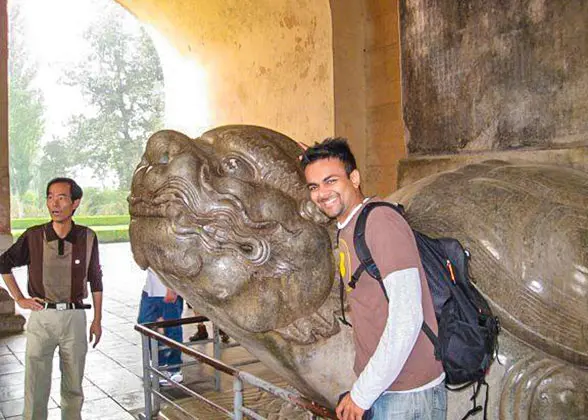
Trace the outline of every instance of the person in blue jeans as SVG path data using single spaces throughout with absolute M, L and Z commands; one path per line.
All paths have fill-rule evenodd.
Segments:
M 355 351 L 354 369 L 357 379 L 349 392 L 343 395 L 336 409 L 337 419 L 342 420 L 446 420 L 446 401 L 445 376 L 442 365 L 435 357 L 433 345 L 421 328 L 424 321 L 437 335 L 437 324 L 431 295 L 413 232 L 404 218 L 390 209 L 378 208 L 371 213 L 365 227 L 366 243 L 381 274 L 381 284 L 373 279 L 361 265 L 354 246 L 355 227 L 362 210 L 368 202 L 383 201 L 374 197 L 365 197 L 361 189 L 361 178 L 355 159 L 345 138 L 331 138 L 306 149 L 301 159 L 310 198 L 325 215 L 337 220 L 340 275 L 347 286 L 345 291 L 349 305 Z
M 148 268 L 147 275 L 141 298 L 138 319 L 138 323 L 142 324 L 156 321 L 161 319 L 166 320 L 178 319 L 182 317 L 183 307 L 183 299 L 172 290 L 166 287 L 152 270 Z M 159 366 L 171 366 L 181 364 L 181 351 L 176 349 L 166 348 L 158 352 Z M 183 331 L 181 326 L 164 328 L 164 335 L 169 338 L 181 343 L 183 340 Z M 177 382 L 183 382 L 183 376 L 179 367 L 170 369 L 166 372 L 168 377 Z M 164 380 L 159 380 L 162 385 L 170 384 Z

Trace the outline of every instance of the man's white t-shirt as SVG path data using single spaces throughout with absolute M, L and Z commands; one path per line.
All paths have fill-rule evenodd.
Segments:
M 166 286 L 162 283 L 157 274 L 153 272 L 149 267 L 147 270 L 147 276 L 145 284 L 143 291 L 145 291 L 149 297 L 165 297 L 167 290 Z

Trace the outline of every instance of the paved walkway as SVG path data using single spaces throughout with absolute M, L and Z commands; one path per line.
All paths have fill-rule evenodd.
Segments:
M 82 414 L 84 419 L 122 420 L 135 418 L 144 406 L 142 383 L 142 359 L 139 333 L 134 330 L 145 273 L 138 268 L 132 259 L 129 243 L 100 245 L 100 251 L 104 277 L 103 333 L 101 341 L 95 349 L 89 348 L 84 379 L 85 401 Z M 24 359 L 26 339 L 24 333 L 0 339 L 0 420 L 9 419 L 21 419 L 24 393 Z M 52 388 L 49 406 L 49 419 L 60 419 L 59 396 L 60 373 L 57 355 L 54 360 Z M 26 270 L 18 269 L 15 273 L 22 290 L 26 290 Z M 184 337 L 188 337 L 194 332 L 195 326 L 184 327 Z M 88 322 L 92 321 L 92 312 L 88 310 Z M 28 311 L 19 310 L 27 318 Z M 184 316 L 191 316 L 190 311 Z

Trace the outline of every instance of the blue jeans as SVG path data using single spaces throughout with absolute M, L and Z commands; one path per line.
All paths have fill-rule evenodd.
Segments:
M 447 391 L 443 381 L 441 384 L 423 391 L 404 393 L 387 393 L 383 394 L 375 401 L 370 410 L 370 420 L 445 420 L 447 409 Z
M 138 323 L 142 324 L 156 321 L 160 317 L 166 320 L 178 319 L 181 318 L 183 309 L 183 300 L 179 295 L 174 303 L 165 303 L 163 297 L 150 297 L 143 291 L 142 293 L 138 318 Z M 159 362 L 160 366 L 167 365 L 176 365 L 181 363 L 181 351 L 176 349 L 167 348 L 158 352 Z M 183 340 L 183 332 L 181 326 L 164 328 L 164 335 L 171 339 L 181 343 Z M 179 369 L 170 370 L 175 372 Z

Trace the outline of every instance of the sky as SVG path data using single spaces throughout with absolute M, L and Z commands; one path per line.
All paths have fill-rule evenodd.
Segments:
M 31 54 L 36 60 L 38 64 L 38 73 L 35 83 L 38 88 L 42 90 L 46 106 L 46 114 L 45 135 L 42 142 L 51 141 L 55 135 L 66 135 L 65 124 L 71 114 L 83 108 L 85 104 L 78 90 L 74 88 L 58 83 L 63 74 L 63 69 L 75 62 L 85 51 L 87 47 L 82 35 L 90 25 L 94 16 L 100 13 L 106 7 L 120 7 L 111 0 L 9 0 L 9 7 L 15 3 L 20 3 L 26 34 L 26 42 Z M 140 25 L 129 13 L 128 26 L 129 30 L 139 31 Z
M 43 92 L 46 110 L 45 119 L 45 135 L 40 142 L 45 143 L 67 133 L 66 124 L 70 116 L 86 106 L 81 94 L 76 88 L 66 86 L 58 82 L 63 76 L 63 69 L 75 62 L 85 52 L 86 46 L 83 36 L 84 31 L 89 27 L 93 19 L 108 7 L 124 9 L 112 0 L 8 0 L 9 8 L 15 4 L 20 4 L 25 27 L 27 48 L 38 63 L 38 74 L 34 84 Z M 209 112 L 206 91 L 206 75 L 201 66 L 192 59 L 185 58 L 151 27 L 143 25 L 151 37 L 159 54 L 164 76 L 165 102 L 164 128 L 175 129 L 193 137 L 197 136 L 209 128 Z M 125 10 L 127 18 L 126 30 L 130 32 L 139 31 L 142 25 L 136 18 Z M 99 187 L 100 181 L 91 179 L 91 173 L 81 174 L 87 182 Z

